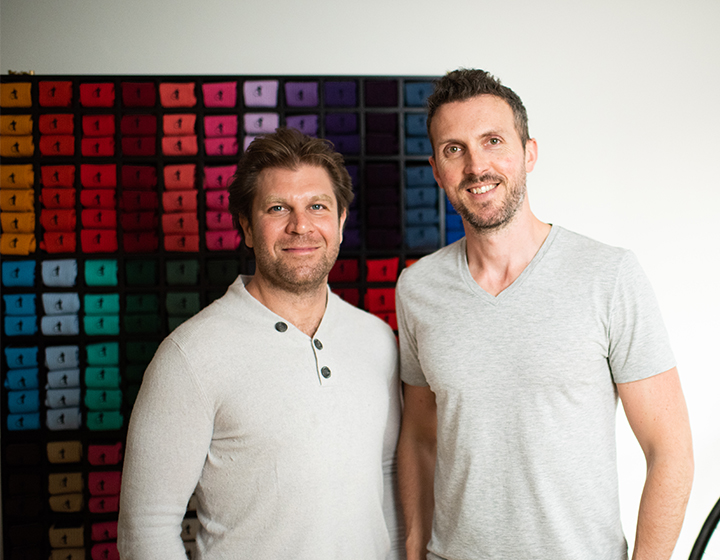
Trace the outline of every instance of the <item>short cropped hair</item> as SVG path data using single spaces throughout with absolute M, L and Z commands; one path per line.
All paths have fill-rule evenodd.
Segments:
M 309 165 L 324 168 L 330 177 L 338 207 L 338 218 L 349 207 L 354 197 L 351 178 L 344 165 L 343 156 L 335 151 L 331 142 L 327 140 L 310 137 L 293 128 L 280 127 L 273 133 L 263 135 L 253 140 L 240 159 L 237 170 L 228 187 L 229 197 L 229 210 L 233 218 L 233 225 L 242 232 L 238 216 L 244 216 L 252 226 L 252 210 L 257 188 L 259 175 L 264 169 L 275 168 L 296 170 L 302 165 Z
M 436 81 L 434 90 L 427 100 L 427 108 L 428 112 L 427 123 L 428 136 L 432 139 L 430 132 L 432 119 L 439 108 L 443 105 L 448 103 L 467 100 L 482 95 L 492 95 L 500 98 L 507 102 L 513 112 L 516 129 L 520 137 L 523 147 L 529 139 L 528 119 L 526 110 L 519 96 L 509 88 L 501 84 L 500 80 L 484 70 L 476 69 L 465 69 L 461 68 L 450 72 Z

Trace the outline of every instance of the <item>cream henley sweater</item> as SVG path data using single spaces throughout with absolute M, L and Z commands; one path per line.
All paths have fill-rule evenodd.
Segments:
M 197 537 L 197 560 L 319 560 L 378 560 L 402 558 L 403 537 L 398 530 L 395 489 L 395 450 L 399 431 L 400 411 L 396 340 L 390 328 L 379 319 L 356 308 L 329 292 L 326 313 L 313 339 L 256 301 L 245 289 L 246 277 L 240 277 L 223 296 L 172 332 L 163 343 L 146 371 L 129 426 L 121 496 L 118 545 L 123 560 L 186 559 L 179 531 L 189 498 L 196 490 L 200 525 Z

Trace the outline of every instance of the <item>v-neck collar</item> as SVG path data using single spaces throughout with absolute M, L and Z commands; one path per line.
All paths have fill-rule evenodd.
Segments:
M 457 263 L 460 274 L 463 280 L 475 294 L 491 305 L 496 305 L 506 299 L 511 297 L 520 287 L 532 273 L 535 268 L 539 264 L 557 236 L 561 228 L 551 224 L 551 229 L 549 233 L 541 246 L 530 262 L 516 279 L 506 288 L 495 297 L 483 289 L 474 279 L 469 269 L 467 253 L 467 239 L 463 236 L 457 255 L 458 262 Z

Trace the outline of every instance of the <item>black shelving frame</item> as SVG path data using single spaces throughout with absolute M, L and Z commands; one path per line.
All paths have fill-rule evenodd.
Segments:
M 407 167 L 427 164 L 427 155 L 407 155 L 405 148 L 405 114 L 425 112 L 422 106 L 405 106 L 404 85 L 410 82 L 430 82 L 436 77 L 428 76 L 186 75 L 13 75 L 0 77 L 1 83 L 31 83 L 32 107 L 1 107 L 1 114 L 31 115 L 33 122 L 34 155 L 27 158 L 0 158 L 0 165 L 32 164 L 35 175 L 35 233 L 38 244 L 42 238 L 40 190 L 41 167 L 47 165 L 74 165 L 76 169 L 75 190 L 80 195 L 80 164 L 115 164 L 117 171 L 117 201 L 121 199 L 123 189 L 120 172 L 123 165 L 154 166 L 158 177 L 157 194 L 162 201 L 164 165 L 196 164 L 195 187 L 198 191 L 199 252 L 168 252 L 163 249 L 161 222 L 156 226 L 161 247 L 152 253 L 126 253 L 122 245 L 122 230 L 118 219 L 117 231 L 119 250 L 113 253 L 82 253 L 80 239 L 81 198 L 76 196 L 77 250 L 72 253 L 47 253 L 39 248 L 28 256 L 0 255 L 0 261 L 35 261 L 35 284 L 31 287 L 1 287 L 4 294 L 35 294 L 38 316 L 42 314 L 41 295 L 46 292 L 77 292 L 82 300 L 85 294 L 119 293 L 122 318 L 127 296 L 133 294 L 156 294 L 160 301 L 161 330 L 156 334 L 139 336 L 126 333 L 121 323 L 119 336 L 98 337 L 85 334 L 82 328 L 78 335 L 57 337 L 46 336 L 39 332 L 32 336 L 7 336 L 3 331 L 0 335 L 2 347 L 38 346 L 40 367 L 41 429 L 32 431 L 9 431 L 6 420 L 8 389 L 2 386 L 2 451 L 3 541 L 6 558 L 26 558 L 37 552 L 46 559 L 51 551 L 46 532 L 50 526 L 83 526 L 85 533 L 85 558 L 91 558 L 90 526 L 94 523 L 117 519 L 117 514 L 92 514 L 85 509 L 77 513 L 53 513 L 47 505 L 47 488 L 39 488 L 45 504 L 35 515 L 20 519 L 7 514 L 6 503 L 16 491 L 11 486 L 17 475 L 35 475 L 45 482 L 50 473 L 82 471 L 86 485 L 83 498 L 88 502 L 87 475 L 91 471 L 120 470 L 123 464 L 98 468 L 87 461 L 87 445 L 124 442 L 132 403 L 124 397 L 122 410 L 125 420 L 123 430 L 93 432 L 83 425 L 80 430 L 54 431 L 42 428 L 45 409 L 42 399 L 46 369 L 43 365 L 45 348 L 60 345 L 76 345 L 80 347 L 81 372 L 86 364 L 83 349 L 86 345 L 101 342 L 119 342 L 121 375 L 128 365 L 126 348 L 129 341 L 160 342 L 168 333 L 168 317 L 163 303 L 167 294 L 175 292 L 198 292 L 203 307 L 225 290 L 226 285 L 212 284 L 206 267 L 210 261 L 237 261 L 240 274 L 252 274 L 254 267 L 252 255 L 241 247 L 234 251 L 210 251 L 205 246 L 205 202 L 203 184 L 203 168 L 236 164 L 243 147 L 243 114 L 269 112 L 279 114 L 283 126 L 287 117 L 297 115 L 318 115 L 318 136 L 325 137 L 325 115 L 333 113 L 354 113 L 358 115 L 360 153 L 345 155 L 346 165 L 357 165 L 356 201 L 353 206 L 359 213 L 360 247 L 351 248 L 341 247 L 340 259 L 356 259 L 359 265 L 359 277 L 356 281 L 333 284 L 333 288 L 357 289 L 361 304 L 368 288 L 393 288 L 395 281 L 367 282 L 367 264 L 369 260 L 398 258 L 401 270 L 409 260 L 419 258 L 442 245 L 445 237 L 445 198 L 439 191 L 437 199 L 439 242 L 437 246 L 410 249 L 406 246 L 405 171 Z M 366 165 L 388 163 L 396 165 L 399 173 L 397 222 L 402 242 L 398 247 L 369 247 L 367 241 L 367 198 Z M 122 99 L 122 84 L 127 82 L 154 83 L 156 94 L 161 83 L 194 83 L 197 102 L 194 107 L 168 108 L 162 106 L 159 94 L 153 107 L 124 107 Z M 40 137 L 38 122 L 41 114 L 69 113 L 74 116 L 74 155 L 66 157 L 42 156 L 39 151 Z M 189 157 L 165 156 L 162 149 L 162 115 L 191 112 L 196 115 L 197 154 Z M 127 114 L 148 114 L 156 116 L 155 155 L 138 157 L 123 156 L 120 119 Z M 238 156 L 206 156 L 204 149 L 203 117 L 212 115 L 238 115 Z M 84 157 L 81 150 L 82 116 L 94 114 L 115 116 L 115 155 L 111 157 Z M 366 145 L 366 115 L 375 113 L 397 114 L 398 152 L 389 156 L 368 153 Z M 78 264 L 78 278 L 75 287 L 53 288 L 44 286 L 40 274 L 42 261 L 73 258 Z M 275 80 L 279 83 L 277 107 L 248 107 L 243 104 L 242 83 L 256 80 Z M 87 286 L 83 277 L 86 260 L 115 259 L 118 265 L 117 286 Z M 202 84 L 237 81 L 237 102 L 234 108 L 208 108 L 203 104 Z M 43 81 L 72 82 L 72 105 L 68 107 L 39 107 L 38 84 Z M 79 86 L 87 83 L 112 83 L 116 91 L 113 107 L 83 107 L 80 103 Z M 47 442 L 80 441 L 83 446 L 83 461 L 73 464 L 50 464 L 44 455 Z M 319 104 L 315 107 L 297 107 L 287 104 L 284 85 L 289 82 L 318 82 Z M 350 107 L 329 107 L 324 103 L 325 83 L 339 81 L 357 83 L 357 105 Z M 197 285 L 169 286 L 165 274 L 167 261 L 197 260 L 199 272 Z M 365 84 L 379 81 L 396 82 L 398 103 L 391 106 L 368 106 L 365 102 Z M 125 278 L 126 263 L 135 260 L 153 261 L 156 265 L 157 282 L 155 286 L 129 285 Z M 40 449 L 41 459 L 37 465 L 6 466 L 6 453 L 11 446 L 34 444 Z M 35 546 L 17 544 L 23 532 L 45 536 Z M 126 397 L 133 392 L 132 384 L 123 378 L 121 389 Z M 0 361 L 3 381 L 9 368 L 3 352 Z M 84 419 L 87 410 L 81 405 Z

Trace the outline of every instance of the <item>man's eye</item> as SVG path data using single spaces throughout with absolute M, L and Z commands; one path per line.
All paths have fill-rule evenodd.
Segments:
M 319 204 L 313 204 L 311 207 L 312 210 L 321 210 L 325 208 L 323 204 Z
M 500 144 L 500 139 L 498 138 L 491 138 L 489 141 L 490 144 L 492 145 L 496 145 Z
M 283 207 L 280 205 L 276 205 L 269 208 L 269 212 L 278 212 L 283 210 Z
M 446 148 L 446 152 L 449 154 L 455 154 L 459 152 L 460 150 L 461 149 L 457 146 L 449 146 Z

